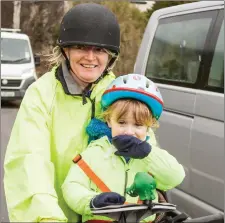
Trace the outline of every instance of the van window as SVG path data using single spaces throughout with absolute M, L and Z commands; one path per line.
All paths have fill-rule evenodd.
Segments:
M 151 78 L 155 78 L 160 81 L 161 80 L 171 81 L 179 83 L 195 83 L 197 79 L 199 68 L 201 62 L 204 46 L 206 39 L 212 20 L 213 20 L 210 14 L 198 13 L 194 14 L 177 16 L 168 18 L 161 19 L 157 28 L 152 44 L 147 64 L 146 72 L 146 76 Z
M 31 55 L 29 45 L 27 40 L 19 39 L 5 38 L 1 38 L 1 63 L 21 64 L 26 63 L 30 63 L 31 61 Z
M 209 76 L 208 82 L 208 86 L 216 87 L 220 87 L 224 88 L 224 20 L 223 23 L 221 27 L 217 42 L 215 49 L 211 66 Z

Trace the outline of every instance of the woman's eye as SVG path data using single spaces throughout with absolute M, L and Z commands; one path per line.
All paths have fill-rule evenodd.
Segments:
M 125 121 L 118 121 L 118 123 L 122 125 L 125 124 Z
M 79 50 L 84 50 L 85 47 L 81 45 L 76 45 L 78 46 L 74 46 L 73 48 Z
M 95 48 L 95 51 L 98 52 L 104 52 L 106 51 L 102 48 Z
M 142 127 L 144 125 L 140 123 L 138 123 L 134 124 L 138 127 Z

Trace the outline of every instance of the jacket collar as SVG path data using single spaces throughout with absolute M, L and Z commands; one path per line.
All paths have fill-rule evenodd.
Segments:
M 58 68 L 56 72 L 56 78 L 61 82 L 64 92 L 69 95 L 82 95 L 83 91 L 83 90 L 79 85 L 74 79 L 70 73 L 66 65 L 66 63 L 64 60 L 61 65 Z
M 53 72 L 55 72 L 56 79 L 60 82 L 65 93 L 65 94 L 75 96 L 82 96 L 84 92 L 83 91 L 76 81 L 74 80 L 67 67 L 65 61 L 63 61 L 61 65 L 57 67 L 53 67 Z M 105 82 L 109 84 L 109 80 L 111 80 L 112 81 L 115 77 L 112 71 L 109 72 L 109 73 L 96 84 L 92 84 L 92 86 L 89 93 L 91 94 L 89 98 L 94 99 L 99 92 L 103 92 L 105 89 L 107 85 L 106 86 Z M 56 68 L 56 72 L 55 70 Z

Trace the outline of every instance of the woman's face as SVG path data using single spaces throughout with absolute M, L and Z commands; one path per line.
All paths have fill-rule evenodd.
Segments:
M 108 63 L 109 57 L 108 53 L 103 49 L 97 47 L 91 46 L 74 46 L 76 47 L 66 48 L 64 49 L 67 56 L 70 62 L 70 65 L 74 74 L 71 74 L 74 76 L 84 83 L 91 83 L 97 80 L 101 75 L 105 69 Z

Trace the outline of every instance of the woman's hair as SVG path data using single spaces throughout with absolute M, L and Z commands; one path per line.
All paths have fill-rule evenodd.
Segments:
M 103 112 L 102 116 L 105 121 L 109 121 L 112 116 L 113 115 L 117 121 L 124 118 L 131 111 L 136 122 L 142 125 L 145 125 L 152 128 L 156 128 L 158 127 L 158 123 L 156 119 L 152 116 L 152 113 L 146 104 L 140 101 L 132 99 L 120 99 L 111 105 Z
M 64 59 L 65 59 L 61 51 L 61 48 L 58 46 L 57 46 L 53 48 L 53 50 L 51 54 L 43 55 L 47 57 L 46 62 L 47 60 L 47 65 L 50 67 L 57 65 L 57 66 L 61 64 Z M 104 50 L 108 53 L 109 57 L 109 61 L 113 58 L 117 57 L 117 58 L 114 62 L 108 69 L 108 71 L 113 69 L 112 68 L 114 67 L 117 60 L 119 56 L 112 52 L 106 49 Z
M 54 47 L 52 52 L 51 54 L 43 55 L 47 57 L 47 65 L 50 67 L 57 65 L 60 65 L 64 59 L 64 57 L 59 46 L 55 46 L 57 47 Z

